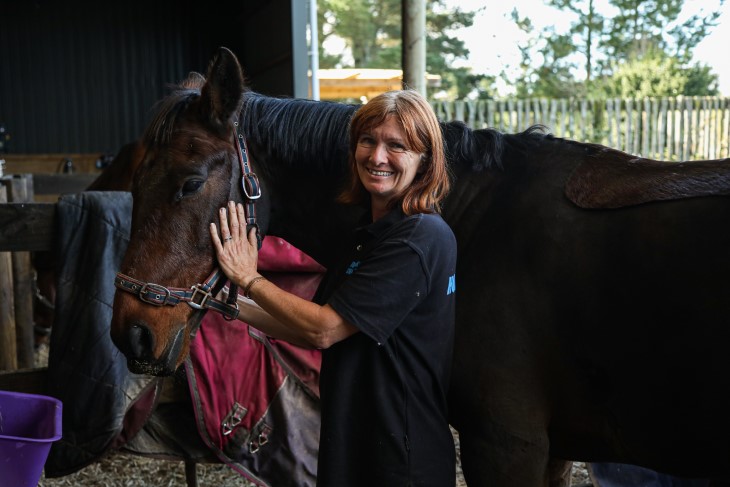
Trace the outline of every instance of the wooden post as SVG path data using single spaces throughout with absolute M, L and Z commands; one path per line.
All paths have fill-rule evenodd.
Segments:
M 16 337 L 15 330 L 14 301 L 12 270 L 12 261 L 10 252 L 0 252 L 0 370 L 13 370 L 17 369 Z M 0 204 L 7 203 L 7 189 L 2 185 L 0 185 Z
M 425 31 L 426 15 L 425 0 L 402 0 L 402 55 L 403 77 L 403 87 L 413 89 L 426 96 L 426 35 Z
M 34 327 L 33 304 L 34 291 L 33 286 L 33 271 L 30 252 L 24 251 L 16 251 L 11 254 L 14 302 L 17 366 L 22 369 L 34 367 Z M 0 181 L 7 189 L 7 200 L 12 203 L 28 203 L 33 201 L 33 176 L 29 174 L 18 174 L 3 177 Z

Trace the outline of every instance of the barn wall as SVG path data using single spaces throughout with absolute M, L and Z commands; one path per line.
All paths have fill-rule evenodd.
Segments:
M 230 2 L 209 2 L 202 9 L 200 2 L 164 0 L 112 2 L 4 0 L 0 17 L 0 120 L 10 135 L 8 150 L 13 153 L 114 153 L 124 144 L 138 137 L 146 124 L 153 104 L 165 94 L 168 84 L 182 79 L 192 70 L 203 72 L 218 46 L 227 45 L 238 55 L 245 67 L 249 62 L 254 68 L 247 72 L 257 90 L 265 93 L 293 95 L 290 0 L 243 0 L 234 12 Z M 266 8 L 275 8 L 279 19 L 264 22 L 256 19 L 269 14 Z M 258 34 L 250 35 L 254 25 Z

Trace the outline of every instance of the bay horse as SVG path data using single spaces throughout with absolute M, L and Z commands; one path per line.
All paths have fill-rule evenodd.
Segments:
M 730 164 L 727 160 L 677 163 L 648 160 L 602 146 L 553 137 L 538 127 L 512 135 L 489 129 L 474 130 L 454 121 L 441 123 L 454 185 L 442 212 L 458 239 L 458 288 L 455 356 L 450 394 L 450 420 L 460 434 L 463 471 L 469 486 L 538 487 L 567 485 L 570 460 L 632 463 L 679 476 L 724 479 L 730 457 L 730 355 L 728 351 L 730 306 Z M 233 53 L 222 47 L 210 64 L 206 77 L 195 74 L 159 103 L 157 114 L 141 139 L 146 150 L 133 184 L 132 236 L 119 274 L 148 290 L 141 300 L 139 290 L 117 289 L 111 331 L 114 342 L 125 354 L 132 371 L 170 375 L 183 361 L 203 307 L 201 299 L 188 305 L 166 306 L 185 299 L 172 299 L 209 275 L 216 264 L 207 228 L 229 198 L 253 206 L 262 233 L 280 236 L 327 267 L 342 234 L 352 229 L 363 210 L 334 203 L 347 175 L 347 125 L 356 107 L 337 103 L 267 97 L 246 90 L 242 69 Z M 241 193 L 242 157 L 248 160 L 260 183 L 261 197 L 253 202 Z M 215 295 L 220 285 L 211 283 L 203 300 Z

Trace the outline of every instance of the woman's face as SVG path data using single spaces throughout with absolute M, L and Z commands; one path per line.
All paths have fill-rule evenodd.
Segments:
M 366 190 L 370 193 L 373 204 L 386 205 L 392 201 L 400 199 L 411 184 L 419 170 L 423 154 L 411 151 L 407 144 L 402 130 L 395 117 L 389 116 L 382 124 L 360 134 L 358 138 L 355 154 L 355 159 L 359 178 Z

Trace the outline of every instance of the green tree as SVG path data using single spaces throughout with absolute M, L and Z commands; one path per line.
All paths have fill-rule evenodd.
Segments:
M 318 7 L 320 50 L 320 67 L 325 68 L 345 67 L 397 69 L 401 67 L 401 0 L 319 0 Z M 468 69 L 454 67 L 455 62 L 466 58 L 469 53 L 463 41 L 450 34 L 454 29 L 472 26 L 475 12 L 464 11 L 460 8 L 448 9 L 444 0 L 427 0 L 426 40 L 426 68 L 429 73 L 442 75 L 442 89 L 451 91 L 454 97 L 463 97 L 473 90 L 482 95 L 495 92 L 487 85 L 495 81 L 491 77 L 474 75 Z M 352 56 L 352 60 L 348 61 L 343 53 L 328 53 L 321 47 L 331 35 L 343 39 Z
M 717 76 L 711 73 L 708 67 L 697 64 L 688 68 L 683 68 L 677 58 L 669 56 L 661 50 L 656 49 L 645 53 L 640 57 L 636 56 L 618 65 L 611 77 L 605 79 L 597 85 L 596 93 L 609 97 L 636 98 L 666 96 L 691 95 L 717 95 Z
M 677 23 L 684 5 L 685 0 L 609 0 L 620 12 L 611 19 L 607 38 L 605 44 L 609 57 L 614 60 L 638 59 L 651 51 L 658 49 L 678 59 L 681 64 L 690 63 L 694 48 L 705 38 L 711 28 L 716 26 L 720 11 L 715 11 L 705 15 L 696 14 L 681 23 Z M 672 26 L 668 31 L 665 26 Z
M 546 0 L 547 4 L 557 9 L 571 12 L 575 18 L 568 32 L 560 33 L 550 26 L 537 33 L 530 19 L 513 12 L 513 18 L 517 25 L 531 36 L 530 40 L 522 49 L 524 77 L 518 84 L 518 93 L 524 96 L 546 96 L 553 97 L 576 96 L 623 92 L 628 86 L 639 87 L 642 93 L 649 89 L 656 90 L 655 94 L 645 96 L 660 96 L 680 89 L 680 94 L 717 92 L 717 78 L 706 67 L 688 66 L 695 48 L 717 22 L 719 11 L 694 15 L 682 22 L 678 22 L 685 0 L 608 0 L 616 13 L 611 16 L 601 14 L 595 10 L 594 0 Z M 642 75 L 641 69 L 661 71 Z M 536 51 L 542 60 L 535 64 Z M 720 6 L 725 0 L 718 0 Z

